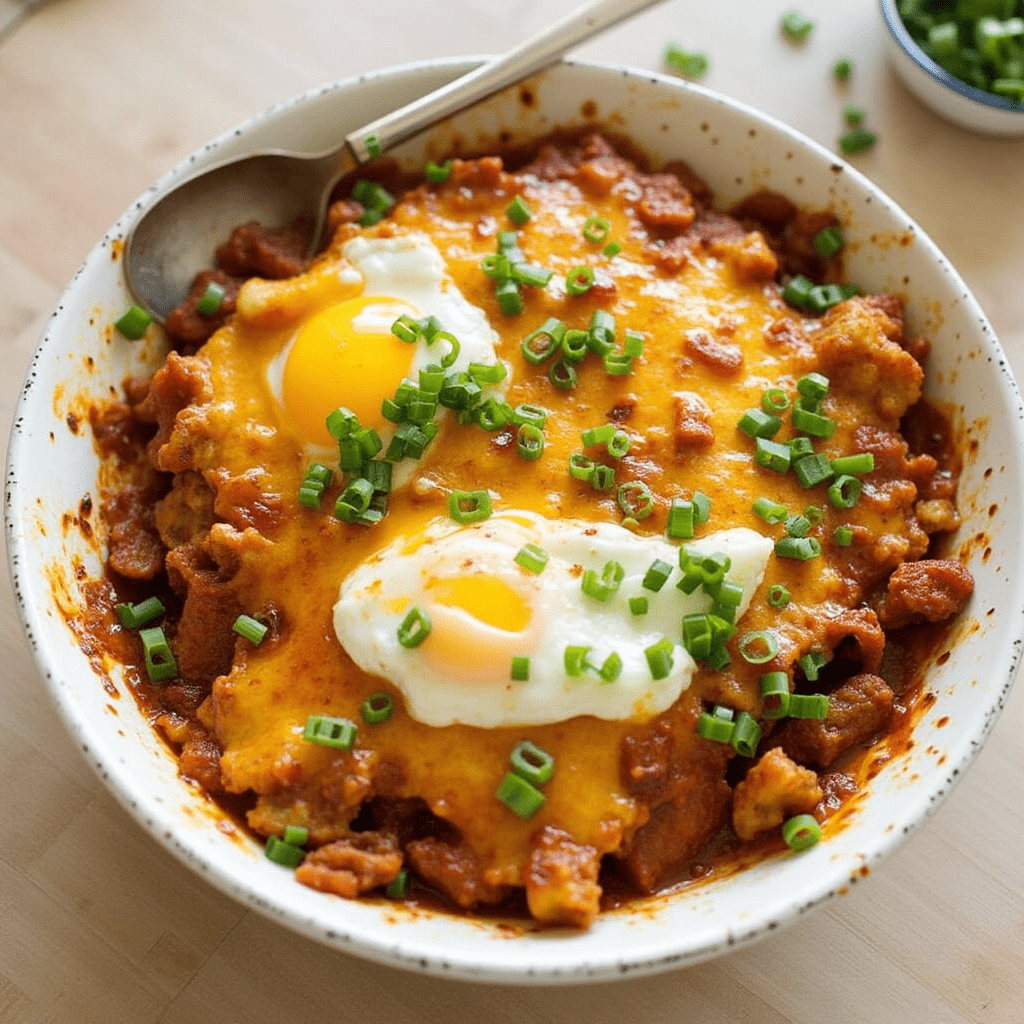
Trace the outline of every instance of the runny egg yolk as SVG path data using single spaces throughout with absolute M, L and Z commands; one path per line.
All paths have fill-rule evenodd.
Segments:
M 452 678 L 465 682 L 485 684 L 508 680 L 512 656 L 525 652 L 531 641 L 529 635 L 534 612 L 526 597 L 503 580 L 490 575 L 468 575 L 463 577 L 430 580 L 425 588 L 432 628 L 421 648 L 423 655 Z
M 402 380 L 410 374 L 415 347 L 403 342 L 390 332 L 390 324 L 401 314 L 417 314 L 408 304 L 391 298 L 357 296 L 330 306 L 309 319 L 297 333 L 284 367 L 282 382 L 282 396 L 288 415 L 307 441 L 324 446 L 335 444 L 324 425 L 328 414 L 339 407 L 346 407 L 357 415 L 362 425 L 381 429 L 385 423 L 381 410 L 381 399 L 391 397 Z

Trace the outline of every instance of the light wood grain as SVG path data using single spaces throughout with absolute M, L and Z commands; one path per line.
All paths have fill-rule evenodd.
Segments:
M 1024 757 L 1024 690 L 1016 689 L 983 754 L 937 815 L 867 879 L 812 915 L 756 946 L 685 971 L 568 991 L 463 984 L 400 972 L 327 950 L 245 910 L 189 872 L 138 828 L 105 792 L 57 721 L 19 629 L 8 581 L 0 595 L 0 1024 L 35 1022 L 274 1022 L 287 1019 L 518 1023 L 635 1020 L 657 1024 L 908 1023 L 1018 1024 L 1024 1017 Z M 64 284 L 108 225 L 162 170 L 209 138 L 268 104 L 326 81 L 417 58 L 495 51 L 573 7 L 571 0 L 446 0 L 445 4 L 383 0 L 367 18 L 364 4 L 319 0 L 290 4 L 260 0 L 52 0 L 0 39 L 0 435 L 8 431 L 21 378 L 37 337 Z M 712 5 L 676 0 L 584 48 L 584 56 L 656 69 L 668 39 L 709 51 L 713 64 L 707 84 L 776 114 L 827 145 L 835 145 L 846 100 L 863 105 L 882 142 L 857 163 L 920 222 L 957 265 L 989 314 L 1018 372 L 1024 370 L 1024 210 L 1019 198 L 1024 142 L 975 138 L 936 119 L 901 87 L 884 63 L 874 0 L 800 0 L 818 25 L 808 45 L 795 49 L 780 38 L 776 22 L 788 3 L 728 0 Z M 855 77 L 842 91 L 830 83 L 829 68 L 842 53 L 855 59 Z M 14 6 L 0 0 L 0 17 Z

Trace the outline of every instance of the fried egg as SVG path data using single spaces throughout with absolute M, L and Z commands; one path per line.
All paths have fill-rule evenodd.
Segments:
M 420 369 L 439 361 L 450 351 L 447 341 L 405 343 L 391 332 L 392 324 L 402 315 L 418 319 L 433 315 L 458 340 L 460 349 L 447 372 L 465 371 L 471 363 L 493 364 L 498 361 L 495 346 L 498 338 L 482 310 L 467 301 L 449 276 L 441 253 L 425 235 L 412 234 L 390 238 L 354 237 L 341 248 L 346 264 L 336 279 L 339 299 L 302 320 L 268 368 L 267 381 L 289 424 L 300 437 L 308 455 L 315 458 L 335 444 L 324 424 L 328 414 L 340 406 L 354 411 L 363 426 L 374 427 L 386 442 L 395 429 L 382 415 L 381 405 L 405 379 L 417 380 Z
M 511 510 L 469 527 L 435 519 L 417 536 L 399 538 L 352 571 L 342 583 L 334 612 L 335 635 L 351 658 L 365 671 L 388 680 L 403 693 L 411 717 L 434 727 L 460 723 L 481 727 L 538 725 L 586 715 L 615 720 L 642 719 L 666 710 L 689 684 L 697 666 L 680 643 L 682 615 L 710 611 L 711 598 L 702 592 L 685 595 L 670 580 L 657 594 L 642 587 L 644 576 L 656 558 L 676 567 L 679 548 L 661 539 L 639 536 L 618 524 L 549 520 L 529 512 Z M 772 540 L 744 527 L 714 533 L 686 545 L 695 554 L 726 553 L 732 561 L 728 579 L 744 588 L 736 619 L 744 612 L 763 576 L 772 548 Z M 608 561 L 618 562 L 625 572 L 617 591 L 605 602 L 583 593 L 580 580 L 585 569 L 601 572 Z M 411 609 L 418 609 L 430 622 L 430 633 L 417 647 L 406 647 L 399 641 L 399 628 Z M 665 639 L 672 642 L 672 667 L 664 678 L 654 679 L 644 650 Z M 541 573 L 528 571 L 515 558 L 528 543 L 542 548 L 549 558 Z M 566 670 L 566 646 L 586 647 L 585 669 L 575 676 Z M 597 670 L 613 652 L 622 660 L 619 677 L 608 683 Z M 512 658 L 529 658 L 528 679 L 512 680 Z M 647 596 L 648 614 L 633 615 L 628 598 Z

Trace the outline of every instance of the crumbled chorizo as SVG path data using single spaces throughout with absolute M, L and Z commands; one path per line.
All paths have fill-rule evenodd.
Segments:
M 893 691 L 881 677 L 870 673 L 862 673 L 847 680 L 829 696 L 829 710 L 825 720 L 787 720 L 773 735 L 772 739 L 796 762 L 826 769 L 844 752 L 865 741 L 885 726 L 891 716 L 894 698 Z
M 696 213 L 690 194 L 674 174 L 656 174 L 646 178 L 643 183 L 641 198 L 637 205 L 637 215 L 642 222 L 653 227 L 672 230 L 678 232 L 688 228 L 694 221 Z
M 742 350 L 736 345 L 722 343 L 714 338 L 705 330 L 697 328 L 687 331 L 684 340 L 684 348 L 687 354 L 719 376 L 733 376 L 739 372 L 743 364 Z
M 733 795 L 732 824 L 738 837 L 747 841 L 762 832 L 776 827 L 794 814 L 811 812 L 823 795 L 815 772 L 794 763 L 778 746 L 768 751 L 752 766 L 743 780 L 736 785 Z
M 252 276 L 274 279 L 281 279 L 294 276 L 302 271 L 305 265 L 305 253 L 310 241 L 312 225 L 308 218 L 299 218 L 283 228 L 266 228 L 256 221 L 249 222 L 234 229 L 228 241 L 216 249 L 217 266 L 233 277 L 244 278 Z
M 703 398 L 694 392 L 678 392 L 673 395 L 673 435 L 676 454 L 683 454 L 694 448 L 705 448 L 714 444 L 715 437 L 711 422 L 711 410 Z
M 588 928 L 598 913 L 601 890 L 598 880 L 600 860 L 597 850 L 589 845 L 578 844 L 565 832 L 552 826 L 545 826 L 535 840 L 525 871 L 526 898 L 531 914 L 542 923 Z
M 974 583 L 972 575 L 959 561 L 948 559 L 927 559 L 916 562 L 906 562 L 897 567 L 890 578 L 887 590 L 880 604 L 879 618 L 884 628 L 893 629 L 919 622 L 941 622 L 961 611 L 973 593 Z
M 170 313 L 165 322 L 166 331 L 177 348 L 188 353 L 193 352 L 225 323 L 234 310 L 241 279 L 229 275 L 221 270 L 210 270 L 197 275 L 183 303 Z M 197 308 L 211 283 L 218 284 L 225 290 L 217 311 L 212 314 L 202 314 Z
M 392 836 L 373 832 L 360 832 L 330 843 L 308 854 L 296 870 L 295 877 L 301 883 L 311 888 L 349 898 L 388 884 L 394 880 L 402 866 L 402 854 Z
M 823 644 L 827 650 L 840 652 L 844 658 L 858 661 L 864 672 L 877 672 L 881 665 L 884 652 L 885 636 L 874 611 L 867 608 L 849 609 L 849 610 L 826 620 L 823 625 Z
M 469 909 L 481 903 L 492 904 L 501 900 L 505 894 L 505 887 L 492 883 L 485 878 L 475 854 L 463 843 L 431 837 L 409 843 L 407 850 L 407 856 L 410 864 L 419 876 L 429 885 L 436 888 L 460 907 Z

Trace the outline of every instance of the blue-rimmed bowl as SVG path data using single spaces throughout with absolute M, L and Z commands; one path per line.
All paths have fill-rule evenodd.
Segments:
M 942 117 L 960 126 L 979 133 L 1007 137 L 1024 135 L 1024 104 L 976 88 L 950 74 L 927 55 L 908 33 L 897 8 L 897 0 L 880 0 L 881 13 L 887 30 L 886 40 L 888 56 L 896 72 L 910 91 Z

